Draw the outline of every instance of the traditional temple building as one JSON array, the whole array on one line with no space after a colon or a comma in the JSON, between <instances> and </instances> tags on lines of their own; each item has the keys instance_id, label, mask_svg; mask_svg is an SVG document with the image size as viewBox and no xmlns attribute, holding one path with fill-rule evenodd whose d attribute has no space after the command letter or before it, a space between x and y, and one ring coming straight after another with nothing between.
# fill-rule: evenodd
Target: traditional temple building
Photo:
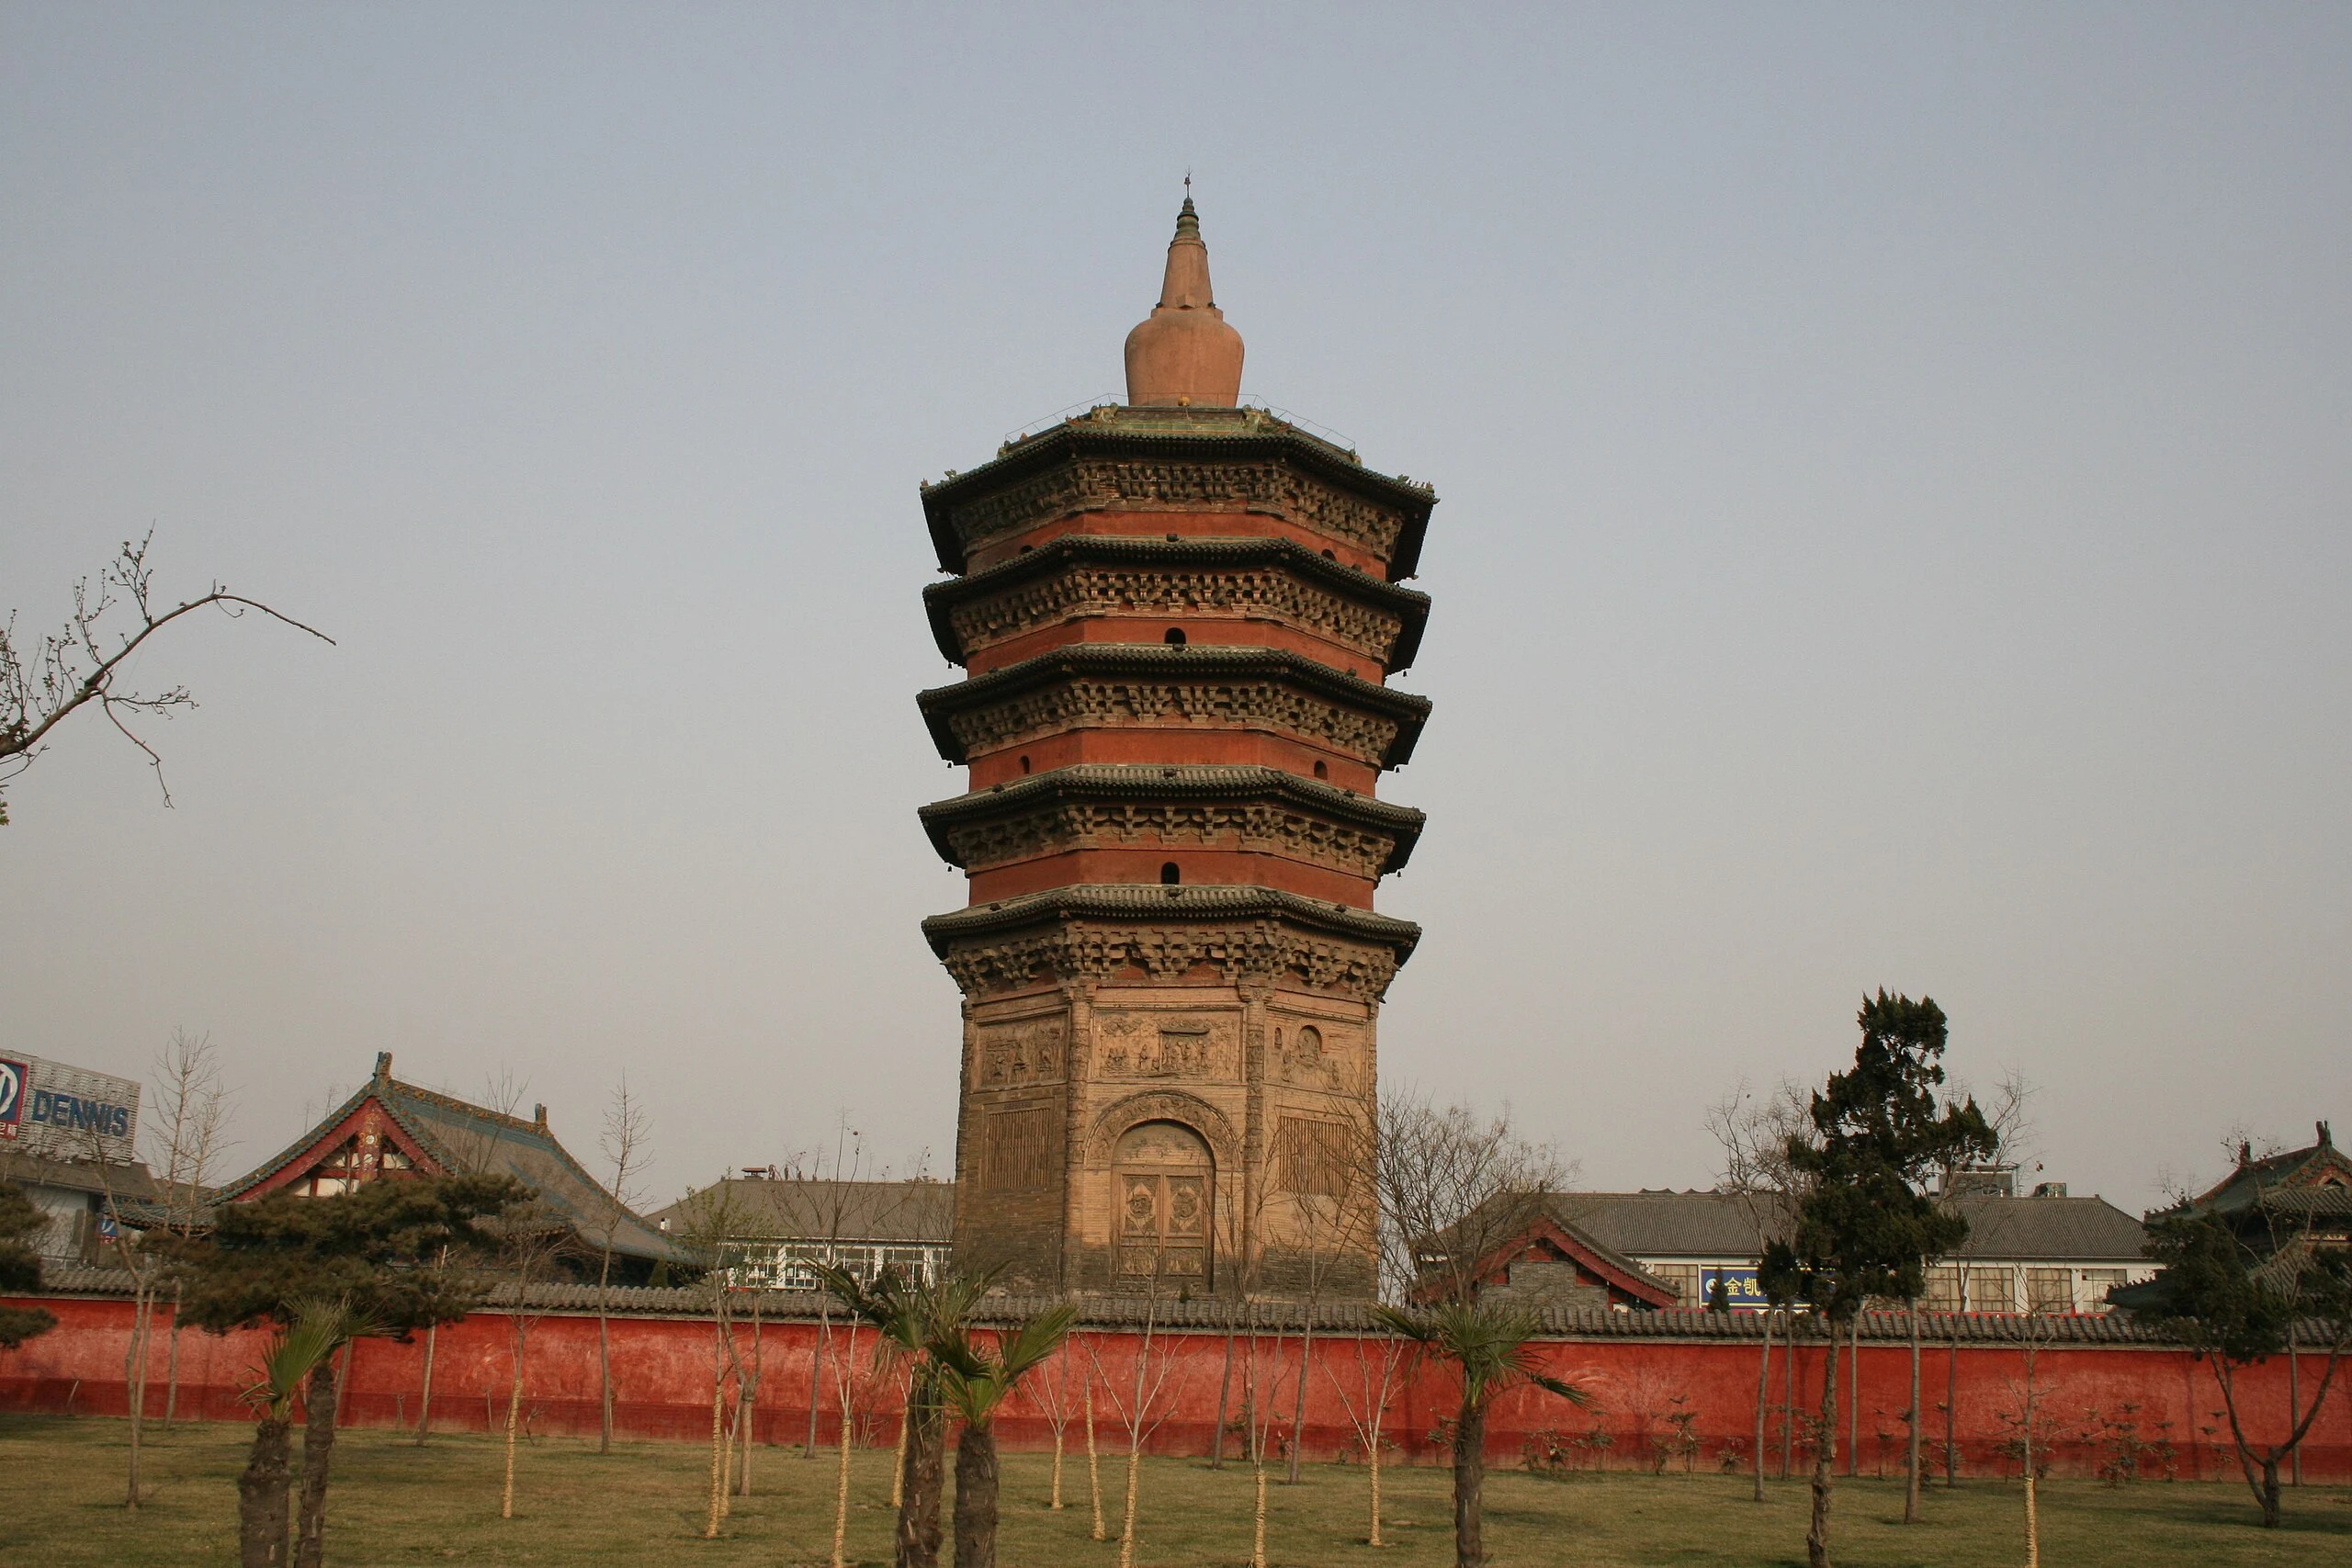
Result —
<instances>
[{"instance_id":1,"label":"traditional temple building","mask_svg":"<svg viewBox=\"0 0 2352 1568\"><path fill-rule=\"evenodd\" d=\"M562 1256L567 1266L592 1277L609 1235L616 1282L641 1283L656 1266L692 1263L692 1254L616 1198L563 1147L548 1127L546 1105L537 1105L529 1120L392 1078L390 1053L379 1053L369 1081L277 1155L219 1191L217 1201L250 1201L278 1191L330 1200L370 1181L438 1176L470 1170L511 1175L531 1190L538 1202L571 1231L574 1242Z\"/></svg>"},{"instance_id":2,"label":"traditional temple building","mask_svg":"<svg viewBox=\"0 0 2352 1568\"><path fill-rule=\"evenodd\" d=\"M1430 705L1385 682L1414 658L1429 601L1409 589L1435 493L1239 398L1244 345L1214 301L1198 218L1188 197L1169 250L1160 300L1125 342L1128 398L1010 442L986 465L923 487L922 502L944 580L924 594L937 646L968 678L922 694L919 704L942 756L968 768L968 792L921 812L936 850L969 874L969 906L925 921L927 938L965 994L956 1240L961 1267L1003 1269L1011 1288L1084 1292L1363 1295L1374 1288L1375 1247L1370 1178L1378 1007L1419 930L1373 909L1379 878L1407 863L1422 816L1375 797L1380 774L1409 759Z\"/></svg>"}]
</instances>

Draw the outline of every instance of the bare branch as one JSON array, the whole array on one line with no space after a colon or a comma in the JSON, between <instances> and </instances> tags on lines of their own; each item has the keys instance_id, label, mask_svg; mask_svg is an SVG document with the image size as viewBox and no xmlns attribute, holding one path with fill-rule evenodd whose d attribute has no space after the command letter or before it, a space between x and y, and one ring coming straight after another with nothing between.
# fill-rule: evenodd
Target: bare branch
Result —
<instances>
[{"instance_id":1,"label":"bare branch","mask_svg":"<svg viewBox=\"0 0 2352 1568\"><path fill-rule=\"evenodd\" d=\"M153 530L144 538L124 542L118 556L99 574L95 592L88 578L75 583L73 614L63 627L28 649L18 644L14 612L0 627L0 789L21 774L40 753L51 732L74 712L95 701L118 730L145 754L169 807L160 755L127 724L125 715L145 713L167 718L176 710L197 705L184 685L152 694L117 691L114 679L127 660L159 630L198 609L217 606L234 619L252 610L334 646L328 635L260 601L233 592L217 581L203 594L156 614L147 558ZM106 619L126 595L135 619L127 631L117 633ZM6 822L5 803L0 803L0 825Z\"/></svg>"}]
</instances>

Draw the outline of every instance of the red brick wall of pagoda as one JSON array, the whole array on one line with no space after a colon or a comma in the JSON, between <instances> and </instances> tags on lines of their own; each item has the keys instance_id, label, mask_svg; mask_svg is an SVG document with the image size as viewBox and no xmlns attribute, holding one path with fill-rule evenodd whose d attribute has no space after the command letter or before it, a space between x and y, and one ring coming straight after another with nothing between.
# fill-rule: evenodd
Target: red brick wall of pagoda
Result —
<instances>
[{"instance_id":1,"label":"red brick wall of pagoda","mask_svg":"<svg viewBox=\"0 0 2352 1568\"><path fill-rule=\"evenodd\" d=\"M1554 1372L1587 1382L1601 1402L1596 1416L1528 1390L1503 1396L1490 1424L1493 1460L1514 1464L1533 1435L1548 1429L1566 1440L1577 1462L1621 1469L1645 1466L1674 1410L1695 1410L1699 1467L1742 1466L1752 1438L1758 1348L1750 1343L1601 1337L1546 1342L1544 1356ZM2179 1479L2235 1479L2211 1371L2182 1351L2164 1348L2065 1346L2040 1349L2036 1373L2059 1474L2095 1473L2101 1452L2085 1435L2093 1409L2110 1416L2135 1404L2142 1439L2169 1438ZM120 1416L128 1408L123 1375L132 1310L123 1299L41 1299L61 1321L59 1329L0 1358L0 1410ZM714 1335L707 1319L634 1317L611 1320L620 1430L633 1439L707 1439ZM529 1332L525 1412L535 1434L594 1435L596 1427L596 1321L568 1312L541 1316ZM433 1401L435 1429L481 1431L501 1424L512 1367L511 1319L485 1312L439 1332ZM1958 1351L1956 1425L1964 1474L2015 1474L2016 1461L2004 1452L2024 1374L2018 1348L1971 1342ZM1204 1453L1215 1421L1226 1346L1221 1334L1187 1333L1158 1341L1170 1356L1170 1415L1150 1441L1154 1452ZM815 1325L797 1321L763 1326L759 1439L791 1444L806 1436ZM258 1335L213 1337L191 1330L180 1337L181 1413L203 1419L243 1419L237 1397L260 1353ZM345 1420L366 1427L413 1424L418 1416L424 1347L362 1341L345 1397ZM1908 1353L1901 1344L1865 1344L1861 1355L1861 1472L1898 1471ZM1357 1388L1367 1341L1342 1333L1316 1340L1304 1439L1310 1458L1334 1458L1357 1444L1336 1385ZM1386 1425L1408 1461L1439 1461L1430 1435L1451 1408L1451 1384L1439 1369L1422 1369L1405 1379ZM2305 1473L2312 1482L2352 1483L2352 1391L2340 1377L2305 1448ZM895 1441L896 1392L873 1372L870 1335L860 1333L854 1400L871 1442ZM2277 1359L2245 1375L2252 1434L2260 1441L2284 1427L2289 1369ZM1922 1359L1929 1438L1940 1440L1952 1353L1931 1344ZM1009 1408L1000 1426L1008 1447L1050 1447L1050 1427L1033 1398ZM1131 1333L1089 1332L1105 1377L1130 1377L1139 1340ZM1277 1404L1287 1418L1299 1348L1295 1336L1283 1342ZM1800 1393L1817 1399L1823 1351L1816 1344L1799 1351ZM160 1325L153 1348L149 1411L162 1413L166 1348ZM830 1359L819 1427L821 1442L838 1431ZM2304 1398L2313 1392L2323 1362L2306 1355L2301 1368ZM1784 1354L1775 1349L1772 1391L1777 1413ZM1098 1426L1118 1429L1108 1400L1098 1402ZM1608 1435L1605 1451L1586 1441L1596 1427ZM1272 1379L1275 1344L1260 1343Z\"/></svg>"}]
</instances>

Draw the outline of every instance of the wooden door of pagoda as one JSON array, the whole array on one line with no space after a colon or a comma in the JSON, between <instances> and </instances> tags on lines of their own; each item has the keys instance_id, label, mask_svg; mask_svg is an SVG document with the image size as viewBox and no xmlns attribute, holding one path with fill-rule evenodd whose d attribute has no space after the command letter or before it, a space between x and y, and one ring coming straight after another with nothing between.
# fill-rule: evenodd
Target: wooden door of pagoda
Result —
<instances>
[{"instance_id":1,"label":"wooden door of pagoda","mask_svg":"<svg viewBox=\"0 0 2352 1568\"><path fill-rule=\"evenodd\" d=\"M1214 1171L1210 1149L1197 1133L1177 1122L1153 1122L1133 1128L1121 1138L1114 1156L1114 1175L1117 1201L1116 1285L1122 1290L1147 1291L1155 1286L1202 1292L1212 1286Z\"/></svg>"}]
</instances>

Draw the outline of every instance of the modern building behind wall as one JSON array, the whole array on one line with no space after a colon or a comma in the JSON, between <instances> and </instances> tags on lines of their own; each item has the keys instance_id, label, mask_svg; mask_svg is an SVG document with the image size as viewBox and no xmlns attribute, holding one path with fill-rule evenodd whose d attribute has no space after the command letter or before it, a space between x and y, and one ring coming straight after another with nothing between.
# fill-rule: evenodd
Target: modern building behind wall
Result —
<instances>
[{"instance_id":1,"label":"modern building behind wall","mask_svg":"<svg viewBox=\"0 0 2352 1568\"><path fill-rule=\"evenodd\" d=\"M151 1174L136 1156L141 1087L138 1082L20 1053L0 1053L0 1178L20 1187L51 1222L34 1244L46 1260L62 1263L95 1262L114 1238L117 1212L153 1201L156 1192Z\"/></svg>"},{"instance_id":2,"label":"modern building behind wall","mask_svg":"<svg viewBox=\"0 0 2352 1568\"><path fill-rule=\"evenodd\" d=\"M944 581L924 593L937 646L968 678L922 694L919 704L942 757L969 769L968 792L922 810L933 846L969 876L967 908L925 921L926 937L964 993L956 1249L966 1268L1001 1269L1012 1288L1057 1292L1369 1295L1376 1258L1366 1153L1376 1100L1376 1014L1419 929L1373 910L1378 880L1406 863L1422 817L1374 797L1380 775L1408 759L1430 705L1387 683L1414 659L1429 600L1408 588L1436 495L1428 486L1365 468L1350 448L1241 398L1242 341L1214 301L1199 221L1188 197L1168 252L1160 300L1126 340L1127 398L1007 442L990 462L924 487L922 502Z\"/></svg>"},{"instance_id":3,"label":"modern building behind wall","mask_svg":"<svg viewBox=\"0 0 2352 1568\"><path fill-rule=\"evenodd\" d=\"M2109 1310L2108 1292L2150 1277L2154 1268L2143 1256L2145 1231L2141 1222L2099 1197L2072 1198L2061 1183L2046 1183L2027 1197L1996 1187L1955 1192L1949 1200L1970 1223L1969 1235L1955 1257L1929 1266L1922 1307L1937 1312L2099 1314ZM1551 1210L1561 1224L1624 1256L1674 1289L1682 1306L1707 1306L1718 1280L1736 1310L1762 1305L1757 1277L1767 1218L1758 1202L1738 1194L1709 1190L1646 1190L1628 1193L1566 1193L1552 1200Z\"/></svg>"},{"instance_id":4,"label":"modern building behind wall","mask_svg":"<svg viewBox=\"0 0 2352 1568\"><path fill-rule=\"evenodd\" d=\"M811 1263L832 1265L869 1284L886 1269L909 1280L933 1281L947 1271L952 1248L956 1196L954 1184L934 1180L839 1180L803 1178L750 1169L695 1191L648 1217L663 1235L684 1245L698 1259L714 1250L738 1287L814 1292L820 1283Z\"/></svg>"}]
</instances>

